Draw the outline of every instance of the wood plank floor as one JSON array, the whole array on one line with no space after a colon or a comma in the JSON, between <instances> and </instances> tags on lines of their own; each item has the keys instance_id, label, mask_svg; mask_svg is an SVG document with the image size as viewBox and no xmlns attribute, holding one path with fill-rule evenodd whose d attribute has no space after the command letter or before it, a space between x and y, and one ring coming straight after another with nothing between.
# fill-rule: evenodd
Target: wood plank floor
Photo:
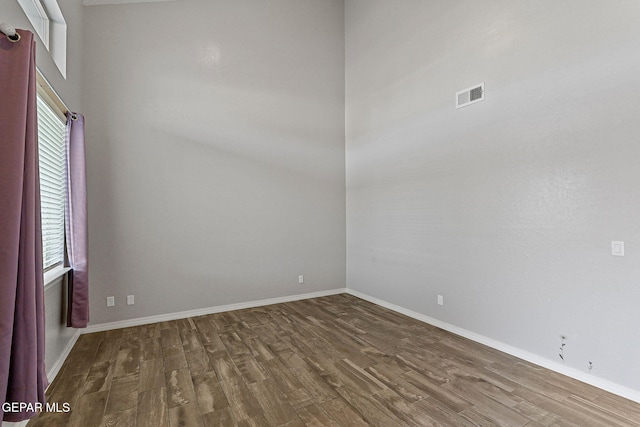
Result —
<instances>
[{"instance_id":1,"label":"wood plank floor","mask_svg":"<svg viewBox=\"0 0 640 427\"><path fill-rule=\"evenodd\" d=\"M71 413L44 413L29 422L30 427L81 426L169 427L228 426L496 426L640 426L640 405L348 295L345 294L90 334L81 336L47 393L49 402L70 403Z\"/></svg>"}]
</instances>

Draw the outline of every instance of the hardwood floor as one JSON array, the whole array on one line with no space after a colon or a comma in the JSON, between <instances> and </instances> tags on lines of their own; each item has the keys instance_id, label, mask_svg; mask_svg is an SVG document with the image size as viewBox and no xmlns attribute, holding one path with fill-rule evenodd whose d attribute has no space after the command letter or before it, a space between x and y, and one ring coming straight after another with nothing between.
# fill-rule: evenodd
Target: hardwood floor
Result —
<instances>
[{"instance_id":1,"label":"hardwood floor","mask_svg":"<svg viewBox=\"0 0 640 427\"><path fill-rule=\"evenodd\" d=\"M70 403L70 413L43 413L28 426L139 426L159 427L238 426L466 426L640 426L640 405L348 295L345 294L90 334L81 336L47 393L49 402Z\"/></svg>"}]
</instances>

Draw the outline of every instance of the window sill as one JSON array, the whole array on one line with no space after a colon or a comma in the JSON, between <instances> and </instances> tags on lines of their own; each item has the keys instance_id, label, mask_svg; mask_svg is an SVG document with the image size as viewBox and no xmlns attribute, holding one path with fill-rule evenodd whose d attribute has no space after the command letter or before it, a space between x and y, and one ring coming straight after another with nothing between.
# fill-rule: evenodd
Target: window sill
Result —
<instances>
[{"instance_id":1,"label":"window sill","mask_svg":"<svg viewBox=\"0 0 640 427\"><path fill-rule=\"evenodd\" d=\"M72 269L69 267L58 266L44 273L44 284L45 290L51 285L58 279Z\"/></svg>"}]
</instances>

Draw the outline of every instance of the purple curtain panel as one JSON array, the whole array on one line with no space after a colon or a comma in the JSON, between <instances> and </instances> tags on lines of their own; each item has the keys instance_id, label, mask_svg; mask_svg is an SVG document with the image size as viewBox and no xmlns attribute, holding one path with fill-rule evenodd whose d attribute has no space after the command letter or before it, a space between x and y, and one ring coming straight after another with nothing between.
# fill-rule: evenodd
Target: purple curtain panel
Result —
<instances>
[{"instance_id":1,"label":"purple curtain panel","mask_svg":"<svg viewBox=\"0 0 640 427\"><path fill-rule=\"evenodd\" d=\"M85 149L84 134L84 117L80 114L68 112L67 117L66 148L67 156L67 174L66 213L66 242L68 262L71 269L68 279L68 299L67 326L77 328L83 328L87 326L89 319L88 260L88 240L86 182Z\"/></svg>"},{"instance_id":2,"label":"purple curtain panel","mask_svg":"<svg viewBox=\"0 0 640 427\"><path fill-rule=\"evenodd\" d=\"M18 30L22 40L13 43L0 33L0 98L2 105L0 109L0 403L31 403L31 409L37 402L44 403L47 382L44 363L44 299L37 134L36 106L35 45L33 33L26 31ZM6 410L4 404L0 411L0 419L7 421L20 421L32 417L36 412L27 410Z\"/></svg>"}]
</instances>

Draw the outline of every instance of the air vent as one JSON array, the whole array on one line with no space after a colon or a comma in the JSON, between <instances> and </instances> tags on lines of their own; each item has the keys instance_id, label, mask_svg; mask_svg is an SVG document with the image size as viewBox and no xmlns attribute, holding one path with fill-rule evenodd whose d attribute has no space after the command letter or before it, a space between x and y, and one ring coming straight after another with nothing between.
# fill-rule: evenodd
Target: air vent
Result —
<instances>
[{"instance_id":1,"label":"air vent","mask_svg":"<svg viewBox=\"0 0 640 427\"><path fill-rule=\"evenodd\" d=\"M484 96L485 92L484 87L484 83L482 83L472 87L456 93L456 108L464 107L475 103L484 100Z\"/></svg>"}]
</instances>

